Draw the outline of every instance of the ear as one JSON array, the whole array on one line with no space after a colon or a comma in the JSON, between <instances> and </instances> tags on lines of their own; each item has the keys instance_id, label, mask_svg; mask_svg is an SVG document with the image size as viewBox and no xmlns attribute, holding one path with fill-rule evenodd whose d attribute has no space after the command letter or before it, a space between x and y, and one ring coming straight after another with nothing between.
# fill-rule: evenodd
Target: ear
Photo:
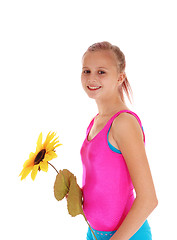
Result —
<instances>
[{"instance_id":1,"label":"ear","mask_svg":"<svg viewBox=\"0 0 177 240\"><path fill-rule=\"evenodd\" d=\"M123 82L126 76L127 75L123 72L122 71L119 75L118 81L121 83Z\"/></svg>"}]
</instances>

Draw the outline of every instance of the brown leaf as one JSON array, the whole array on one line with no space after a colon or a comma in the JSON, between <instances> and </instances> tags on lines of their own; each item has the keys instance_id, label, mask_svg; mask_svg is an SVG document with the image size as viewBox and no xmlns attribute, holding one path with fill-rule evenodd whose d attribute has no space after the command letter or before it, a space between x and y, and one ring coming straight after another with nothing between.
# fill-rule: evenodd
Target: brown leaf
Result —
<instances>
[{"instance_id":1,"label":"brown leaf","mask_svg":"<svg viewBox=\"0 0 177 240\"><path fill-rule=\"evenodd\" d=\"M68 194L67 199L67 206L69 214L74 217L75 216L80 214L84 215L82 207L82 192L77 182L76 178L69 170L65 169L64 170L60 170L59 173L56 177L55 183L54 186L54 193L55 197L58 201L61 200Z\"/></svg>"},{"instance_id":2,"label":"brown leaf","mask_svg":"<svg viewBox=\"0 0 177 240\"><path fill-rule=\"evenodd\" d=\"M55 197L58 201L63 199L68 192L69 188L69 179L68 181L69 177L68 174L65 170L64 172L60 170L56 177L56 179L54 185L54 195Z\"/></svg>"},{"instance_id":3,"label":"brown leaf","mask_svg":"<svg viewBox=\"0 0 177 240\"><path fill-rule=\"evenodd\" d=\"M76 177L73 174L70 179L70 188L68 193L67 202L67 206L69 214L73 217L78 216L76 215L82 214L83 216L82 202L82 192L78 184L77 183Z\"/></svg>"}]
</instances>

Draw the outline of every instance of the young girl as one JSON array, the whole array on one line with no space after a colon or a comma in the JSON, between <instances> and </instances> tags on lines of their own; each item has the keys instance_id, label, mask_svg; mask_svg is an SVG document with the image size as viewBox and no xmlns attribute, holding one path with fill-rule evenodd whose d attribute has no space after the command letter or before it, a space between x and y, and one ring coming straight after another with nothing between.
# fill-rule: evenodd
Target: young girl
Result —
<instances>
[{"instance_id":1,"label":"young girl","mask_svg":"<svg viewBox=\"0 0 177 240\"><path fill-rule=\"evenodd\" d=\"M83 179L82 183L83 199L83 209L86 217L97 239L110 240L152 240L151 230L147 218L156 207L158 203L154 186L145 150L145 137L143 127L139 118L136 113L128 109L124 100L123 89L130 100L129 92L131 88L125 73L125 58L123 53L118 47L107 42L101 42L91 45L84 54L82 60L82 69L81 80L83 88L89 97L95 99L99 112L92 120L87 128L86 137L80 150L83 167ZM95 240L95 237L88 228L87 240ZM133 190L135 190L136 198L134 197Z\"/></svg>"}]
</instances>

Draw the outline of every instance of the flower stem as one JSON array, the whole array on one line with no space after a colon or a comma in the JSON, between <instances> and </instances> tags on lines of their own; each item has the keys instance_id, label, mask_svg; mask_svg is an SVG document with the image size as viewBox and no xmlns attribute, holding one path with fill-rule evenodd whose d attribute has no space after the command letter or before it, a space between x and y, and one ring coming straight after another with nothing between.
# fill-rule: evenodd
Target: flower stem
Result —
<instances>
[{"instance_id":1,"label":"flower stem","mask_svg":"<svg viewBox=\"0 0 177 240\"><path fill-rule=\"evenodd\" d=\"M89 223L88 224L88 220L86 218L84 212L83 214L84 218L88 225L90 229L96 240L97 240L97 239Z\"/></svg>"},{"instance_id":2,"label":"flower stem","mask_svg":"<svg viewBox=\"0 0 177 240\"><path fill-rule=\"evenodd\" d=\"M58 173L59 173L55 167L49 162L47 163L54 168L58 175Z\"/></svg>"}]
</instances>

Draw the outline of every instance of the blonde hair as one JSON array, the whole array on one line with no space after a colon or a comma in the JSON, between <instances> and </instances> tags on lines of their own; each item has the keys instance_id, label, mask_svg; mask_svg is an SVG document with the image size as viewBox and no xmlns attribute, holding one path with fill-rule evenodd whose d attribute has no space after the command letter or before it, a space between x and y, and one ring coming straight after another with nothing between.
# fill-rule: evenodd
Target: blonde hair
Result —
<instances>
[{"instance_id":1,"label":"blonde hair","mask_svg":"<svg viewBox=\"0 0 177 240\"><path fill-rule=\"evenodd\" d=\"M84 54L82 58L83 60L84 55L88 52L97 51L106 50L110 50L115 54L117 61L118 70L121 72L124 72L125 70L126 63L125 58L125 56L118 46L114 45L113 45L107 41L102 41L104 42L99 42L95 43L88 48L87 50ZM121 85L119 93L120 93L120 96L123 102L125 103L124 95L123 93L124 91L132 105L132 102L130 98L130 94L133 100L133 94L132 89L128 80L126 76L122 84Z\"/></svg>"}]
</instances>

